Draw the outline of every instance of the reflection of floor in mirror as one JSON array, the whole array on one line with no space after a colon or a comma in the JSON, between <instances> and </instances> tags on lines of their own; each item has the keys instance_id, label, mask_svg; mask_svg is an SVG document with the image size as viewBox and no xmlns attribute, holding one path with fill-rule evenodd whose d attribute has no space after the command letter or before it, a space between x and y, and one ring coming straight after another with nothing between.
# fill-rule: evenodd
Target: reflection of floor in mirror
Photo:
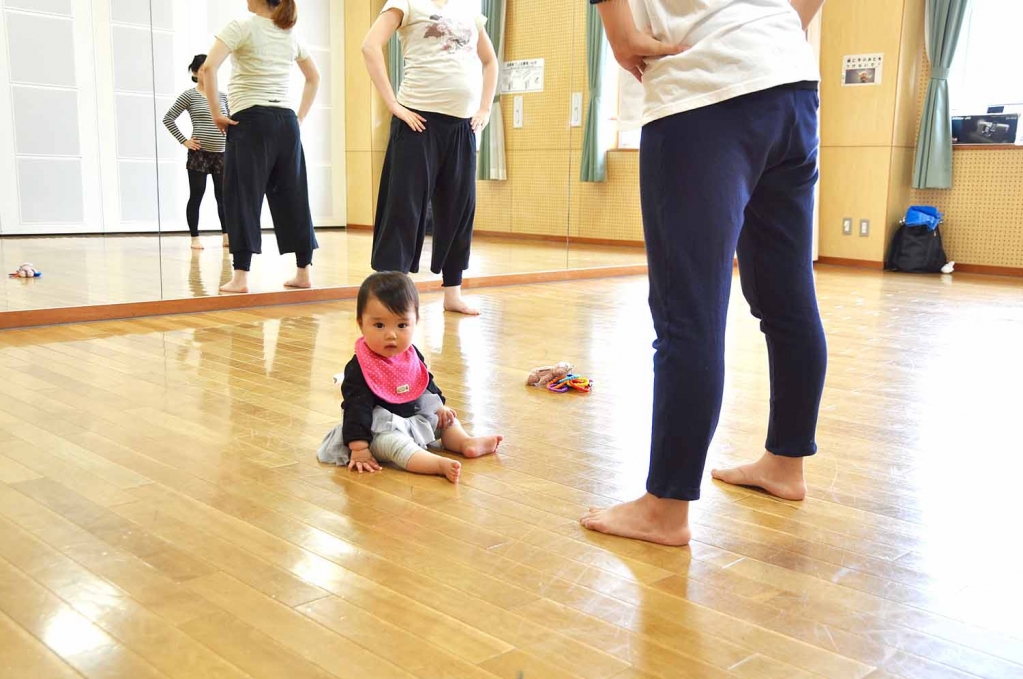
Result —
<instances>
[{"instance_id":1,"label":"reflection of floor in mirror","mask_svg":"<svg viewBox=\"0 0 1023 679\"><path fill-rule=\"evenodd\" d=\"M710 481L710 467L750 461L762 450L769 410L768 360L763 340L734 280L724 405L699 500L690 512L695 541L688 548L665 548L586 533L576 520L589 507L629 499L644 490L649 440L652 332L643 277L473 290L482 319L442 314L438 294L425 295L417 342L450 403L470 431L501 433L506 437L498 456L462 461L461 485L391 469L368 476L316 464L315 453L324 433L339 421L338 391L330 381L350 357L357 332L352 301L17 330L0 333L0 364L9 396L0 402L0 646L9 677L205 677L508 678L542 679L771 678L967 679L1020 677L1023 660L1019 541L1010 525L1019 512L1019 386L1023 381L1023 300L1019 281L902 276L820 269L818 287L832 357L819 429L820 454L808 461L809 499L795 504ZM597 383L592 394L553 394L522 385L532 366L567 359Z\"/></svg>"},{"instance_id":2,"label":"reflection of floor in mirror","mask_svg":"<svg viewBox=\"0 0 1023 679\"><path fill-rule=\"evenodd\" d=\"M158 239L152 236L70 237L3 239L0 244L5 272L14 271L22 262L31 261L45 273L37 280L8 280L0 297L0 310L17 310L145 301L216 295L221 284L230 278L230 264L218 234L203 235L204 251L192 251L188 234L175 234ZM645 264L643 248L573 244L568 252L564 242L499 238L479 234L474 242L472 259L466 276L483 276L580 268ZM367 231L321 230L317 235L320 247L314 258L314 280L317 287L356 286L368 275L372 235ZM283 281L294 274L294 258L279 256L272 232L263 235L263 254L253 258L250 292L281 291ZM418 280L438 279L429 270L430 240L428 236Z\"/></svg>"}]
</instances>

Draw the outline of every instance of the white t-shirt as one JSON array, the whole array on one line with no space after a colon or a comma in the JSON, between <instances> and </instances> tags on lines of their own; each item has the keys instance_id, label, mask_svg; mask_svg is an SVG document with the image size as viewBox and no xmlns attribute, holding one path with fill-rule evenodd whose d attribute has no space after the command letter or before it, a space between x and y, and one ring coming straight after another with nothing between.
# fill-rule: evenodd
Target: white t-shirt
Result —
<instances>
[{"instance_id":1,"label":"white t-shirt","mask_svg":"<svg viewBox=\"0 0 1023 679\"><path fill-rule=\"evenodd\" d=\"M478 110L481 103L483 80L482 65L477 52L480 31L484 30L486 18L480 14L478 0L449 0L442 8L430 0L388 0L381 12L395 9L403 13L398 33L404 56L404 74L397 97L398 102L407 108L438 113L460 118L471 118Z\"/></svg>"},{"instance_id":2,"label":"white t-shirt","mask_svg":"<svg viewBox=\"0 0 1023 679\"><path fill-rule=\"evenodd\" d=\"M631 75L622 78L620 120L623 127L633 127L672 115L785 84L820 80L818 61L803 31L800 17L788 0L630 0L637 27L650 29L655 37L668 43L689 45L690 49L681 54L648 62L641 85Z\"/></svg>"},{"instance_id":3,"label":"white t-shirt","mask_svg":"<svg viewBox=\"0 0 1023 679\"><path fill-rule=\"evenodd\" d=\"M270 18L254 15L245 19L232 21L216 37L232 51L232 75L228 90L230 110L235 113L254 106L288 107L288 98L291 70L295 62L305 60L309 55L292 31L279 29Z\"/></svg>"}]
</instances>

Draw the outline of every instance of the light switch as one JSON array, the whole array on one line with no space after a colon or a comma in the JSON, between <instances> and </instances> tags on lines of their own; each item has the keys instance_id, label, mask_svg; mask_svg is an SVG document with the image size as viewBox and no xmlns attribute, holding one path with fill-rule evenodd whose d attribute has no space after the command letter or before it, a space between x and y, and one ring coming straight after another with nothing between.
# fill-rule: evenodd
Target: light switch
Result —
<instances>
[{"instance_id":1,"label":"light switch","mask_svg":"<svg viewBox=\"0 0 1023 679\"><path fill-rule=\"evenodd\" d=\"M514 96L513 128L523 128L523 96Z\"/></svg>"},{"instance_id":2,"label":"light switch","mask_svg":"<svg viewBox=\"0 0 1023 679\"><path fill-rule=\"evenodd\" d=\"M572 94L571 105L571 127L580 127L582 124L582 118L583 96L581 92L576 92Z\"/></svg>"}]
</instances>

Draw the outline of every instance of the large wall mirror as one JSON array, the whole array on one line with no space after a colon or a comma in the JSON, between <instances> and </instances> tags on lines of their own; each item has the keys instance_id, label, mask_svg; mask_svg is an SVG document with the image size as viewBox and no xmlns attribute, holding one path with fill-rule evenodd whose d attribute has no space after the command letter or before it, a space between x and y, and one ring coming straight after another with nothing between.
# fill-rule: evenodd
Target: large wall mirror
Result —
<instances>
[{"instance_id":1,"label":"large wall mirror","mask_svg":"<svg viewBox=\"0 0 1023 679\"><path fill-rule=\"evenodd\" d=\"M223 246L213 181L207 183L199 212L199 241L190 238L186 209L193 191L185 165L187 150L164 123L181 95L194 87L188 67L195 55L207 52L217 32L230 21L247 15L246 0L0 0L0 32L6 48L0 51L0 261L5 275L0 298L0 313L214 297L231 274L231 259ZM503 76L490 128L477 138L480 146L474 242L467 279L581 269L635 267L645 263L638 197L638 134L617 129L619 71L606 47L603 60L595 59L586 4L569 0L481 0L480 8L502 63L515 63L516 74L539 76L540 83ZM359 46L384 4L384 0L298 0L300 18L296 31L321 70L321 86L313 110L301 128L308 169L310 203L320 247L314 259L314 283L319 290L358 285L368 272L379 183L391 117L370 83ZM277 255L269 211L264 208L263 254L253 260L250 293L280 292L294 265L293 258ZM43 276L29 279L7 277L23 263L32 263ZM440 279L429 271L430 241L428 236L418 280ZM294 69L292 103L298 107L303 77ZM231 73L230 59L219 72L220 90L226 92ZM183 135L192 136L187 113L173 120ZM401 50L388 50L390 62Z\"/></svg>"}]
</instances>

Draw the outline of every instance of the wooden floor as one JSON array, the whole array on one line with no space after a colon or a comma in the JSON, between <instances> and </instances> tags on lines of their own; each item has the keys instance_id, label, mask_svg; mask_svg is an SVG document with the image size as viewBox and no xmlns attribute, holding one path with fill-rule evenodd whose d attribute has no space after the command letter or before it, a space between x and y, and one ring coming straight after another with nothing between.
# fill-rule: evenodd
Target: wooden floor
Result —
<instances>
[{"instance_id":1,"label":"wooden floor","mask_svg":"<svg viewBox=\"0 0 1023 679\"><path fill-rule=\"evenodd\" d=\"M231 277L232 264L218 234L204 235L206 250L192 251L187 233L167 235L61 237L0 239L0 267L6 274L17 269L23 262L31 262L44 273L39 279L5 279L0 287L0 312L201 297L217 295L219 287ZM554 241L508 239L480 234L475 239L468 277L640 264L646 263L644 249L630 246L602 246ZM322 230L317 234L320 245L314 259L314 282L319 288L358 285L370 272L372 234L367 231ZM273 233L263 233L263 255L253 258L251 293L284 290L282 283L294 274L294 257L278 255ZM431 242L428 237L418 280L440 279L429 271Z\"/></svg>"},{"instance_id":2,"label":"wooden floor","mask_svg":"<svg viewBox=\"0 0 1023 679\"><path fill-rule=\"evenodd\" d=\"M575 520L588 507L630 498L643 489L649 434L652 338L644 279L618 279L485 290L474 296L485 311L480 319L444 316L435 296L426 299L417 339L452 404L471 428L506 436L500 457L465 462L461 486L392 470L365 477L317 465L313 454L323 433L338 421L338 395L330 380L349 358L356 335L352 303L335 303L0 332L0 542L0 677L261 678L639 679L685 677L928 679L934 677L1023 677L1023 602L1019 480L1023 472L1023 284L998 279L917 277L820 269L819 288L832 356L819 434L821 453L808 463L810 498L799 505L707 481L693 513L694 543L687 549L664 548L585 533ZM707 467L751 459L760 454L769 396L764 344L736 289L727 344L729 369L722 421ZM522 386L529 368L563 358L598 384L589 396L551 394Z\"/></svg>"}]
</instances>

